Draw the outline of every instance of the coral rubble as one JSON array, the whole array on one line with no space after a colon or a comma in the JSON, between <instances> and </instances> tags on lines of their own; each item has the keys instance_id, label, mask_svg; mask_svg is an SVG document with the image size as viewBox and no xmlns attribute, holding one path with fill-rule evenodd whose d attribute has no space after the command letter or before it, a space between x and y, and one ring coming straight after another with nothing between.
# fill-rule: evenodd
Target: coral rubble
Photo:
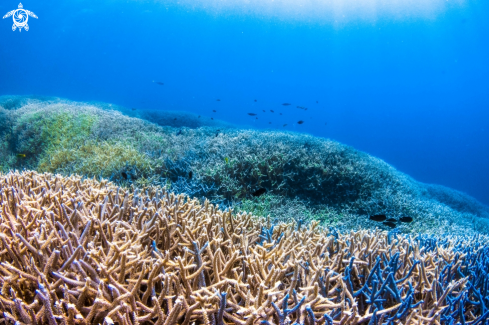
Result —
<instances>
[{"instance_id":1,"label":"coral rubble","mask_svg":"<svg viewBox=\"0 0 489 325\"><path fill-rule=\"evenodd\" d=\"M489 265L487 239L481 236L463 240L457 237L410 236L378 231L362 231L343 234L322 228L314 222L306 226L290 223L271 225L265 220L246 214L220 210L217 206L155 188L131 192L116 187L110 183L31 172L0 174L0 286L0 321L10 324L122 324L126 325L147 324L165 325L174 324L336 324L485 324L489 315L487 306Z\"/></svg>"}]
</instances>

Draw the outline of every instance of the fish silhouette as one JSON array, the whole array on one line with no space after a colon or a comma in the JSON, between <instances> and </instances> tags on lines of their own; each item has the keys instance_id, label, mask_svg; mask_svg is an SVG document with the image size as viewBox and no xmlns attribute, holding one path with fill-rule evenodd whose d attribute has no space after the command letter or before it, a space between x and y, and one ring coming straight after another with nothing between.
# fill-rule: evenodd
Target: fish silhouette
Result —
<instances>
[{"instance_id":1,"label":"fish silhouette","mask_svg":"<svg viewBox=\"0 0 489 325\"><path fill-rule=\"evenodd\" d=\"M248 115L252 116L256 116L258 114L252 113L248 113Z\"/></svg>"},{"instance_id":2,"label":"fish silhouette","mask_svg":"<svg viewBox=\"0 0 489 325\"><path fill-rule=\"evenodd\" d=\"M393 222L386 221L384 222L383 223L383 224L391 228L395 228L397 225Z\"/></svg>"},{"instance_id":3,"label":"fish silhouette","mask_svg":"<svg viewBox=\"0 0 489 325\"><path fill-rule=\"evenodd\" d=\"M369 219L374 221L381 222L386 220L387 218L386 216L382 214L377 214L379 215L373 215L369 217Z\"/></svg>"},{"instance_id":4,"label":"fish silhouette","mask_svg":"<svg viewBox=\"0 0 489 325\"><path fill-rule=\"evenodd\" d=\"M252 196L257 197L258 197L266 193L266 189L265 188L261 188L252 193Z\"/></svg>"},{"instance_id":5,"label":"fish silhouette","mask_svg":"<svg viewBox=\"0 0 489 325\"><path fill-rule=\"evenodd\" d=\"M284 103L281 105L285 106L289 106L292 104L288 103Z\"/></svg>"},{"instance_id":6,"label":"fish silhouette","mask_svg":"<svg viewBox=\"0 0 489 325\"><path fill-rule=\"evenodd\" d=\"M163 82L155 81L153 79L153 83L156 83L158 85L164 85L164 83Z\"/></svg>"},{"instance_id":7,"label":"fish silhouette","mask_svg":"<svg viewBox=\"0 0 489 325\"><path fill-rule=\"evenodd\" d=\"M408 216L404 216L406 217L402 217L399 219L402 223L403 222L409 223L413 221L413 218Z\"/></svg>"}]
</instances>

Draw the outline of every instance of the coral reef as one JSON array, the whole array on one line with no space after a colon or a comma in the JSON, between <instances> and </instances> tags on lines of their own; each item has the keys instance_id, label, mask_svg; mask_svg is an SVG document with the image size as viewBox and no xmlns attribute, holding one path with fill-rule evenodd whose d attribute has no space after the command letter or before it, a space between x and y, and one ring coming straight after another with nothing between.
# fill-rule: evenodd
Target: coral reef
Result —
<instances>
[{"instance_id":1,"label":"coral reef","mask_svg":"<svg viewBox=\"0 0 489 325\"><path fill-rule=\"evenodd\" d=\"M194 197L210 199L212 203L285 221L301 218L305 220L318 220L322 223L350 229L373 228L379 225L366 217L372 214L385 214L392 218L411 217L415 221L410 224L398 223L401 232L462 233L489 232L489 208L459 192L417 182L381 160L334 141L288 132L264 131L230 128L217 124L213 126L197 124L195 116L180 112L129 110L113 105L99 103L87 104L58 99L40 99L10 96L0 98L0 170L27 169L68 175L75 173L89 177L106 178L121 185L138 187L152 185L164 186L169 190ZM251 196L259 188L267 188L267 193L259 197ZM158 125L134 116L151 119L166 126Z\"/></svg>"},{"instance_id":2,"label":"coral reef","mask_svg":"<svg viewBox=\"0 0 489 325\"><path fill-rule=\"evenodd\" d=\"M175 195L155 186L131 193L108 182L27 172L0 175L0 286L0 320L10 324L122 324L126 325L147 324L302 324L306 325L381 324L486 324L489 317L488 302L489 247L487 238L480 235L472 238L403 235L396 232L364 231L344 233L326 229L313 222L306 226L299 222L271 224L266 220L247 214L221 210L207 201L203 204L183 195Z\"/></svg>"}]
</instances>

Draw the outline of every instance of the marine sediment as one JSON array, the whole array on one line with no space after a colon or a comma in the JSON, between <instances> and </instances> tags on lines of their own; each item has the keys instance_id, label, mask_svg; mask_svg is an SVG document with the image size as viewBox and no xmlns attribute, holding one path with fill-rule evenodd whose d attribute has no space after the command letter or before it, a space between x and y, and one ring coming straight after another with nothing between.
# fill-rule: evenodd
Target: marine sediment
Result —
<instances>
[{"instance_id":1,"label":"marine sediment","mask_svg":"<svg viewBox=\"0 0 489 325\"><path fill-rule=\"evenodd\" d=\"M64 325L83 324L165 325L174 324L302 324L306 325L381 324L485 324L489 315L487 305L489 264L487 238L480 235L472 237L411 235L375 230L340 232L322 227L315 221L306 225L296 222L271 224L269 220L248 214L222 210L218 206L153 187L130 191L109 182L25 171L0 174L0 310L0 320L8 324Z\"/></svg>"}]
</instances>

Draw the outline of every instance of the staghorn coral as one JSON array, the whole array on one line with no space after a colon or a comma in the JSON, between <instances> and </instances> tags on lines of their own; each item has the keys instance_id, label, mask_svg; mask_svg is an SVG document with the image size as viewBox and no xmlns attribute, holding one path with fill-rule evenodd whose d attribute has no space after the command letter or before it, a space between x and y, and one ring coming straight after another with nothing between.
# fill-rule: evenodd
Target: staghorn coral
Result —
<instances>
[{"instance_id":1,"label":"staghorn coral","mask_svg":"<svg viewBox=\"0 0 489 325\"><path fill-rule=\"evenodd\" d=\"M30 169L67 175L75 173L88 177L107 178L121 185L142 187L150 185L162 185L175 192L200 197L204 196L214 204L226 205L262 216L270 215L273 220L290 220L298 217L350 229L374 228L380 224L368 220L367 215L382 213L394 218L409 216L415 220L411 224L399 224L401 232L418 232L466 234L480 232L489 234L488 208L460 192L420 183L401 173L381 160L334 141L288 132L248 130L228 128L222 124L195 124L196 117L185 113L162 111L156 115L148 111L125 109L112 104L75 102L56 98L42 98L18 96L0 96L0 170L6 172L12 169ZM259 187L267 187L268 193L258 198L250 195ZM178 113L178 124L172 123ZM186 126L177 129L169 126Z\"/></svg>"},{"instance_id":2,"label":"staghorn coral","mask_svg":"<svg viewBox=\"0 0 489 325\"><path fill-rule=\"evenodd\" d=\"M265 220L247 214L221 210L207 201L202 206L197 200L152 188L128 192L109 183L32 172L0 174L0 310L0 320L10 324L122 324L126 325L147 324L302 324L306 325L383 324L484 324L489 316L487 307L489 260L488 239L481 236L470 238L422 236L415 238L394 232L366 231L343 233L322 228L315 222L308 225L280 223L272 226Z\"/></svg>"}]
</instances>

